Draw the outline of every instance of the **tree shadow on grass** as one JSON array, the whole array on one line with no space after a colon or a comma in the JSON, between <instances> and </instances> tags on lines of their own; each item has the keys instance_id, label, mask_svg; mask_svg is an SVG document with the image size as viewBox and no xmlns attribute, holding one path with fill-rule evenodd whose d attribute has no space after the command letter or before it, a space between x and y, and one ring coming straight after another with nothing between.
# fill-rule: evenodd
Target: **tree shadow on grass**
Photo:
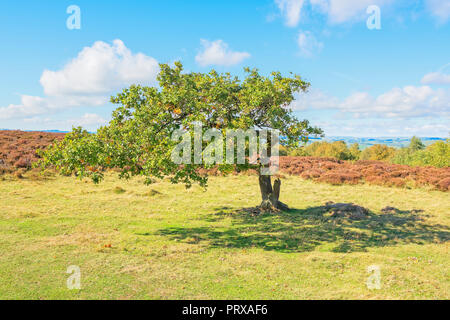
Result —
<instances>
[{"instance_id":1,"label":"tree shadow on grass","mask_svg":"<svg viewBox=\"0 0 450 320\"><path fill-rule=\"evenodd\" d=\"M172 227L159 230L157 234L179 241L204 244L211 247L232 248L259 248L282 252L299 252L311 251L322 245L323 250L335 252L347 252L364 251L371 247L393 246L399 244L422 244L447 242L450 238L450 229L446 226L438 224L431 225L425 222L424 215L420 215L423 210L392 210L391 212L378 214L370 212L368 218L363 220L354 220L332 217L325 207L312 207L304 209L294 209L276 214L267 214L253 215L242 210L225 212L223 208L217 208L215 213L209 215L206 219L212 225L203 227ZM225 219L231 219L231 226L223 227L219 222Z\"/></svg>"}]
</instances>

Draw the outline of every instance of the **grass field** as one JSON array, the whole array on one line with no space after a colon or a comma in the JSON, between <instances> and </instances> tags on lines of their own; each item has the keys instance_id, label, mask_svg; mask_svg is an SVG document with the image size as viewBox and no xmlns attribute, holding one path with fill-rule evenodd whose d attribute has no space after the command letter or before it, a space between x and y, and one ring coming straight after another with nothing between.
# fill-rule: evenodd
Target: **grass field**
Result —
<instances>
[{"instance_id":1,"label":"grass field","mask_svg":"<svg viewBox=\"0 0 450 320\"><path fill-rule=\"evenodd\" d=\"M450 198L448 193L418 189L404 189L362 185L335 186L315 183L291 176L283 179L281 200L291 206L292 210L281 214L253 216L237 210L259 204L257 176L211 177L207 192L197 186L187 191L181 184L157 183L149 187L143 185L139 179L123 181L109 175L104 183L97 185L67 177L51 177L45 180L25 178L21 179L4 176L0 182L0 298L5 299L399 299L450 299L449 250ZM357 203L371 210L370 219L355 221L327 216L319 207L328 201ZM70 290L66 288L67 267L75 264L81 268L81 290ZM369 290L366 285L367 269L371 264L381 267L381 290ZM381 209L387 206L399 208L395 213L382 213Z\"/></svg>"}]
</instances>

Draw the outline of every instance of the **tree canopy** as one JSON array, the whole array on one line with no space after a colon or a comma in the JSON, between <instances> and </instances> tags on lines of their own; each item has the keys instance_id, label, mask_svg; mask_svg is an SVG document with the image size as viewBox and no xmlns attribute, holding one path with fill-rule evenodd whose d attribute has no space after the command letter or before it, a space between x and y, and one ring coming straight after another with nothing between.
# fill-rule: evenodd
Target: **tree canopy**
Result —
<instances>
[{"instance_id":1,"label":"tree canopy","mask_svg":"<svg viewBox=\"0 0 450 320\"><path fill-rule=\"evenodd\" d=\"M415 136L413 136L410 141L410 143L408 147L410 149L413 151L421 150L425 149L426 146L424 144L421 140L421 139Z\"/></svg>"},{"instance_id":2,"label":"tree canopy","mask_svg":"<svg viewBox=\"0 0 450 320\"><path fill-rule=\"evenodd\" d=\"M157 78L159 85L152 87L133 85L111 98L111 102L118 105L109 124L100 128L95 134L91 134L81 128L75 128L60 142L55 144L43 153L42 167L54 166L64 174L74 174L80 178L89 177L98 183L103 177L104 168L118 168L121 179L137 175L146 176L146 183L151 183L154 178L168 178L174 183L183 183L190 186L194 181L205 187L208 178L196 170L206 164L185 164L181 166L172 162L171 153L178 142L171 139L172 132L181 128L188 131L192 129L193 123L201 123L204 129L213 128L222 131L229 129L276 129L280 131L281 145L294 146L307 139L311 135L317 135L322 133L321 129L311 126L307 120L297 120L289 106L294 99L295 93L307 90L310 84L297 75L285 77L278 72L273 72L267 77L260 74L257 69L245 69L246 77L242 80L228 73L220 74L213 70L208 73L183 72L182 63L176 62L173 67L166 64L160 64L160 72ZM219 170L228 171L232 166L228 164L219 164ZM239 165L244 170L252 166L247 163Z\"/></svg>"}]
</instances>

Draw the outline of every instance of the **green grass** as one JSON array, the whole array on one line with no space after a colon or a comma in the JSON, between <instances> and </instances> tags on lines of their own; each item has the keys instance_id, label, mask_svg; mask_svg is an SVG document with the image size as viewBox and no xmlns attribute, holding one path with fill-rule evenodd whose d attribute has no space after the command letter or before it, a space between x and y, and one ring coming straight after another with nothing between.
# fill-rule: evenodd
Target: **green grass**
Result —
<instances>
[{"instance_id":1,"label":"green grass","mask_svg":"<svg viewBox=\"0 0 450 320\"><path fill-rule=\"evenodd\" d=\"M187 191L181 184L157 183L148 187L139 180L123 181L109 175L104 183L97 185L67 177L49 178L45 180L4 178L0 183L0 299L437 299L449 299L449 226L450 198L448 193L415 189L410 190L363 185L351 186L335 186L314 183L295 177L283 179L281 200L294 208L289 212L273 215L253 216L238 210L259 204L257 177L247 176L212 177L207 192L197 186ZM359 221L330 218L319 207L328 201L357 203L371 210L370 219ZM82 273L82 290L68 290L66 269L71 265L79 265ZM381 267L381 290L370 290L366 287L367 269L371 264ZM386 205L400 209L395 213L385 215L380 211Z\"/></svg>"}]
</instances>

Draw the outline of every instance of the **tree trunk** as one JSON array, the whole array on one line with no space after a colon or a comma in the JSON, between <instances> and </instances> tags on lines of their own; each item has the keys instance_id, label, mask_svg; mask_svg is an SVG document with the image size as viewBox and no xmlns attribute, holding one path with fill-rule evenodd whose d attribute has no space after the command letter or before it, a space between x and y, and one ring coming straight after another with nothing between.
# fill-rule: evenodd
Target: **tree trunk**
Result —
<instances>
[{"instance_id":1,"label":"tree trunk","mask_svg":"<svg viewBox=\"0 0 450 320\"><path fill-rule=\"evenodd\" d=\"M261 209L271 211L275 209L280 210L289 210L288 206L280 201L279 200L280 190L281 184L281 180L278 178L274 181L273 188L271 182L271 175L263 175L259 174L259 182L261 194L262 198Z\"/></svg>"}]
</instances>

